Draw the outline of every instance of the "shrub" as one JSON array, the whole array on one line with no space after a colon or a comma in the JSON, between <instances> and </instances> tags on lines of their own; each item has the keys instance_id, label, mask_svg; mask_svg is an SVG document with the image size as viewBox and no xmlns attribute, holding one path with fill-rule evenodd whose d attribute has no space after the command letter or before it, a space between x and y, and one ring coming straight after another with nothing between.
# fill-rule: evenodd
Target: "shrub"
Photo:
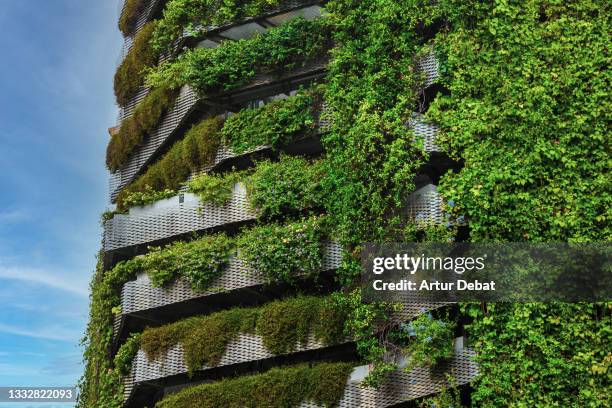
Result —
<instances>
[{"instance_id":1,"label":"shrub","mask_svg":"<svg viewBox=\"0 0 612 408\"><path fill-rule=\"evenodd\" d=\"M400 328L400 336L409 342L405 350L410 356L410 362L406 368L407 372L418 366L434 366L443 361L452 357L454 349L454 334L455 324L446 320L436 319L429 313L422 313L412 321L407 323L403 323Z\"/></svg>"},{"instance_id":2,"label":"shrub","mask_svg":"<svg viewBox=\"0 0 612 408\"><path fill-rule=\"evenodd\" d=\"M316 127L315 116L315 104L318 100L319 94L314 95L310 92L301 92L296 95L284 99L271 102L260 108L242 110L228 118L221 132L224 144L230 147L234 153L241 153L265 145L276 149L287 145L298 136L306 136Z\"/></svg>"},{"instance_id":3,"label":"shrub","mask_svg":"<svg viewBox=\"0 0 612 408\"><path fill-rule=\"evenodd\" d=\"M221 3L213 0L170 0L166 5L163 16L155 32L153 43L158 50L169 50L174 41L182 35L184 30L195 31L195 27L199 25L206 26L217 26L229 22L260 14L267 8L278 4L281 0L225 0Z\"/></svg>"},{"instance_id":4,"label":"shrub","mask_svg":"<svg viewBox=\"0 0 612 408\"><path fill-rule=\"evenodd\" d=\"M163 115L173 104L178 93L172 89L162 87L152 90L136 107L132 115L123 121L117 134L113 135L107 147L106 156L106 163L109 170L113 172L117 170L126 163L130 155L134 150L144 139L149 134L153 131Z\"/></svg>"},{"instance_id":5,"label":"shrub","mask_svg":"<svg viewBox=\"0 0 612 408\"><path fill-rule=\"evenodd\" d=\"M323 53L330 43L330 30L323 18L308 22L300 17L248 40L226 41L216 48L199 48L182 53L175 61L162 63L156 71L151 71L146 80L149 86L178 87L188 84L204 95L227 91L246 84L258 73L271 72L282 69L286 70L303 64L315 55Z\"/></svg>"},{"instance_id":6,"label":"shrub","mask_svg":"<svg viewBox=\"0 0 612 408\"><path fill-rule=\"evenodd\" d=\"M323 236L321 222L319 218L315 217L287 225L271 224L257 226L242 233L237 239L238 256L246 261L256 270L265 273L270 281L293 282L298 275L307 276L317 274L322 268L322 255L321 240Z\"/></svg>"},{"instance_id":7,"label":"shrub","mask_svg":"<svg viewBox=\"0 0 612 408\"><path fill-rule=\"evenodd\" d=\"M253 208L257 209L262 218L270 219L276 217L285 217L306 210L310 211L321 208L323 204L322 191L320 180L325 176L322 160L311 163L306 159L295 156L282 156L279 162L265 161L257 163L256 169L247 182L249 200Z\"/></svg>"},{"instance_id":8,"label":"shrub","mask_svg":"<svg viewBox=\"0 0 612 408\"><path fill-rule=\"evenodd\" d=\"M153 190L152 188L147 185L143 191L127 192L121 198L120 204L118 207L118 211L123 211L131 207L138 206L142 206L153 203L160 200L172 197L176 195L176 191L168 189L160 191Z\"/></svg>"},{"instance_id":9,"label":"shrub","mask_svg":"<svg viewBox=\"0 0 612 408\"><path fill-rule=\"evenodd\" d=\"M231 199L234 185L244 176L244 172L232 172L219 175L205 173L194 178L187 183L189 192L197 194L203 204L206 203L210 203L219 206L224 205Z\"/></svg>"},{"instance_id":10,"label":"shrub","mask_svg":"<svg viewBox=\"0 0 612 408\"><path fill-rule=\"evenodd\" d=\"M274 354L290 353L300 344L305 344L310 334L328 346L342 340L344 316L342 310L334 309L334 304L327 298L298 296L298 297L274 302L255 308L236 308L214 313L206 316L192 317L162 327L145 329L141 337L141 347L151 361L157 359L177 344L181 344L190 376L196 370L206 365L213 366L217 365L224 354L228 343L242 333L256 334L262 336L264 345ZM332 317L324 321L321 317Z\"/></svg>"},{"instance_id":11,"label":"shrub","mask_svg":"<svg viewBox=\"0 0 612 408\"><path fill-rule=\"evenodd\" d=\"M133 34L138 19L141 13L144 11L147 4L147 0L125 0L124 7L118 21L118 27L121 32L126 36Z\"/></svg>"},{"instance_id":12,"label":"shrub","mask_svg":"<svg viewBox=\"0 0 612 408\"><path fill-rule=\"evenodd\" d=\"M188 242L178 242L162 247L154 247L140 260L140 269L148 274L154 286L163 286L173 282L179 277L183 277L189 280L193 289L202 291L207 289L215 278L221 275L228 263L233 247L232 242L223 232L215 235L207 236Z\"/></svg>"},{"instance_id":13,"label":"shrub","mask_svg":"<svg viewBox=\"0 0 612 408\"><path fill-rule=\"evenodd\" d=\"M190 129L182 140L174 144L168 153L160 160L149 167L146 172L122 190L117 197L118 208L124 210L134 204L129 200L132 195L139 197L139 193L153 198L161 190L176 192L187 178L189 174L212 162L216 153L219 143L219 129L222 123L221 118L210 118L202 121Z\"/></svg>"},{"instance_id":14,"label":"shrub","mask_svg":"<svg viewBox=\"0 0 612 408\"><path fill-rule=\"evenodd\" d=\"M158 62L159 54L153 50L149 44L156 22L149 22L142 28L134 38L132 46L128 53L123 60L117 70L114 77L114 90L117 102L121 106L125 106L136 94L144 83L145 74L147 69L155 66Z\"/></svg>"},{"instance_id":15,"label":"shrub","mask_svg":"<svg viewBox=\"0 0 612 408\"><path fill-rule=\"evenodd\" d=\"M311 401L319 406L335 407L342 397L354 364L342 362L340 363L319 363L311 365L305 364L280 368L274 368L262 374L251 375L227 379L186 388L175 394L169 396L157 403L156 408L190 408L194 407L209 408L223 407L232 408L258 408L262 407L275 408L298 407L302 402Z\"/></svg>"}]
</instances>

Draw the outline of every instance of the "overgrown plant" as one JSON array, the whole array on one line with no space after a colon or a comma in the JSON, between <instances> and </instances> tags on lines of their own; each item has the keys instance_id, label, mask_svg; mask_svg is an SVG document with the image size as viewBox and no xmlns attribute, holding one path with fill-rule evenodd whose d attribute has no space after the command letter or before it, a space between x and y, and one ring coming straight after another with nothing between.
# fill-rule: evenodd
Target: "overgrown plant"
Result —
<instances>
[{"instance_id":1,"label":"overgrown plant","mask_svg":"<svg viewBox=\"0 0 612 408\"><path fill-rule=\"evenodd\" d=\"M125 106L137 94L144 82L145 75L147 69L155 66L158 62L159 54L152 49L150 45L150 39L155 28L156 22L152 21L144 25L134 38L131 48L117 69L114 78L114 90L117 102L121 106Z\"/></svg>"},{"instance_id":2,"label":"overgrown plant","mask_svg":"<svg viewBox=\"0 0 612 408\"><path fill-rule=\"evenodd\" d=\"M257 162L257 167L247 182L248 199L253 208L257 209L259 217L266 219L289 217L298 213L321 211L323 204L322 190L320 181L324 176L324 159L312 162L299 156L293 156L281 155L280 161L265 161Z\"/></svg>"},{"instance_id":3,"label":"overgrown plant","mask_svg":"<svg viewBox=\"0 0 612 408\"><path fill-rule=\"evenodd\" d=\"M283 71L302 65L315 56L324 54L330 45L330 30L325 18L309 21L299 17L247 40L225 41L216 48L198 48L184 52L174 61L162 63L157 69L150 72L147 78L148 86L174 88L189 84L202 95L210 95L248 84L257 73L270 73Z\"/></svg>"},{"instance_id":4,"label":"overgrown plant","mask_svg":"<svg viewBox=\"0 0 612 408\"><path fill-rule=\"evenodd\" d=\"M112 135L106 151L106 166L113 172L117 170L126 163L129 157L136 147L142 143L146 136L153 131L165 112L172 106L178 94L176 90L170 88L160 87L150 91L136 107L131 116L123 120L117 133Z\"/></svg>"},{"instance_id":5,"label":"overgrown plant","mask_svg":"<svg viewBox=\"0 0 612 408\"><path fill-rule=\"evenodd\" d=\"M313 133L316 126L316 120L318 116L321 104L320 88L309 91L302 91L295 95L284 99L272 101L260 108L243 109L228 118L221 132L223 143L236 153L242 153L263 146L271 146L274 150L285 146L294 141L298 136L305 137Z\"/></svg>"},{"instance_id":6,"label":"overgrown plant","mask_svg":"<svg viewBox=\"0 0 612 408\"><path fill-rule=\"evenodd\" d=\"M225 205L231 198L234 190L234 186L245 177L245 172L232 172L221 174L213 174L205 173L195 177L187 183L188 191L198 196L203 204L208 203L219 206Z\"/></svg>"},{"instance_id":7,"label":"overgrown plant","mask_svg":"<svg viewBox=\"0 0 612 408\"><path fill-rule=\"evenodd\" d=\"M148 168L146 172L122 190L117 197L117 205L121 211L138 204L132 199L141 197L142 204L148 204L156 196L167 196L163 191L167 191L169 196L171 191L176 193L191 173L196 172L213 160L220 142L219 130L223 122L219 117L205 119L188 130L183 140L175 143L166 155Z\"/></svg>"},{"instance_id":8,"label":"overgrown plant","mask_svg":"<svg viewBox=\"0 0 612 408\"><path fill-rule=\"evenodd\" d=\"M271 369L265 373L226 379L212 383L204 384L184 389L177 393L169 396L157 403L156 408L191 408L196 406L203 408L215 408L221 406L229 408L257 408L261 407L276 408L297 407L303 402L312 402L320 406L333 408L341 399L354 364L341 362L339 363L319 363L311 365L305 364L294 366Z\"/></svg>"},{"instance_id":9,"label":"overgrown plant","mask_svg":"<svg viewBox=\"0 0 612 408\"><path fill-rule=\"evenodd\" d=\"M147 0L125 0L124 7L121 13L120 17L118 21L118 28L125 36L129 36L133 34L135 29L138 18L145 9L147 4Z\"/></svg>"},{"instance_id":10,"label":"overgrown plant","mask_svg":"<svg viewBox=\"0 0 612 408\"><path fill-rule=\"evenodd\" d=\"M265 274L270 281L292 282L301 277L314 275L320 272L322 267L322 239L324 235L323 220L317 217L313 217L297 222L284 225L274 223L257 226L244 231L237 239L238 256L246 261L255 269Z\"/></svg>"},{"instance_id":11,"label":"overgrown plant","mask_svg":"<svg viewBox=\"0 0 612 408\"><path fill-rule=\"evenodd\" d=\"M152 44L159 50L169 50L172 44L182 36L186 30L190 35L197 37L199 32L209 26L218 26L230 22L261 14L265 10L278 4L281 0L226 0L221 3L213 0L170 0L166 5L163 16L155 32Z\"/></svg>"},{"instance_id":12,"label":"overgrown plant","mask_svg":"<svg viewBox=\"0 0 612 408\"><path fill-rule=\"evenodd\" d=\"M283 354L293 351L300 344L306 344L310 335L327 345L334 344L342 340L344 316L342 310L336 309L334 303L327 298L300 296L273 302L255 308L236 308L214 313L206 316L188 318L162 327L145 329L141 337L141 347L150 360L158 359L174 346L181 345L188 370L190 374L206 365L213 366L217 365L225 353L227 344L241 333L258 335L262 337L264 345L274 354Z\"/></svg>"}]
</instances>

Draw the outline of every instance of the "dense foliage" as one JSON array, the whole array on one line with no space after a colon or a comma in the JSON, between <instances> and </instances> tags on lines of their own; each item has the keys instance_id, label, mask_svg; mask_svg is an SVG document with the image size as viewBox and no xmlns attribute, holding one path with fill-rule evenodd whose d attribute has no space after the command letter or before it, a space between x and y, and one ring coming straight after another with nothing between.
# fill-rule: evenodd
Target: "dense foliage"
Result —
<instances>
[{"instance_id":1,"label":"dense foliage","mask_svg":"<svg viewBox=\"0 0 612 408\"><path fill-rule=\"evenodd\" d=\"M520 2L491 2L443 0L439 4L452 28L439 34L436 42L444 61L448 94L437 97L428 113L442 128L441 146L451 155L465 161L461 171L443 176L439 191L456 203L455 211L468 216L472 240L480 241L610 241L609 123L611 107L609 95L610 4L602 1L580 0L566 2L539 0ZM610 362L610 309L603 305L558 304L490 304L485 314L473 306L467 310L475 320L467 332L474 341L482 374L475 385L474 402L484 406L609 406Z\"/></svg>"},{"instance_id":2,"label":"dense foliage","mask_svg":"<svg viewBox=\"0 0 612 408\"><path fill-rule=\"evenodd\" d=\"M187 179L190 174L199 170L214 159L219 143L219 130L222 125L221 118L209 118L192 127L181 141L176 142L168 152L158 161L150 166L145 173L123 189L117 197L117 205L120 210L124 210L134 205L148 204L163 198L167 198L176 194L176 192Z\"/></svg>"},{"instance_id":3,"label":"dense foliage","mask_svg":"<svg viewBox=\"0 0 612 408\"><path fill-rule=\"evenodd\" d=\"M275 219L295 215L299 212L315 212L322 207L324 199L320 181L324 176L324 159L312 162L298 156L281 156L279 161L266 161L258 162L255 170L248 180L248 198L253 208L257 209L259 217L266 219Z\"/></svg>"},{"instance_id":4,"label":"dense foliage","mask_svg":"<svg viewBox=\"0 0 612 408\"><path fill-rule=\"evenodd\" d=\"M114 90L117 102L121 106L125 106L136 94L144 83L145 74L147 69L155 66L158 62L159 54L152 49L150 45L150 39L155 28L156 22L149 22L135 35L132 46L123 60L117 69L114 78Z\"/></svg>"},{"instance_id":5,"label":"dense foliage","mask_svg":"<svg viewBox=\"0 0 612 408\"><path fill-rule=\"evenodd\" d=\"M157 28L152 42L154 47L159 50L169 50L173 43L181 37L186 29L192 35L197 36L199 31L210 26L218 26L231 21L236 21L260 14L267 9L278 4L281 0L225 0L221 2L214 0L170 0L166 5L163 16Z\"/></svg>"},{"instance_id":6,"label":"dense foliage","mask_svg":"<svg viewBox=\"0 0 612 408\"><path fill-rule=\"evenodd\" d=\"M298 137L306 136L314 125L315 94L311 92L303 93L268 104L261 108L240 110L223 123L220 118L211 118L203 120L187 131L183 139L175 143L172 147L160 160L149 167L146 172L122 190L117 199L118 210L123 211L132 206L148 204L163 198L168 198L186 181L189 175L211 165L222 141L236 154L265 145L274 148L284 147ZM201 190L194 184L194 190Z\"/></svg>"},{"instance_id":7,"label":"dense foliage","mask_svg":"<svg viewBox=\"0 0 612 408\"><path fill-rule=\"evenodd\" d=\"M231 172L222 174L204 173L195 177L187 183L188 191L197 195L202 203L208 203L219 206L226 204L231 198L236 183L240 182L245 176L243 172Z\"/></svg>"},{"instance_id":8,"label":"dense foliage","mask_svg":"<svg viewBox=\"0 0 612 408\"><path fill-rule=\"evenodd\" d=\"M612 235L610 212L612 201L610 178L609 124L612 105L609 95L610 84L609 57L611 18L610 3L587 0L562 2L545 0L488 3L445 0L441 2L453 29L440 34L436 42L443 53L447 71L452 73L446 81L450 93L436 99L428 113L442 128L443 136L440 143L451 155L465 161L462 171L445 176L439 190L457 204L454 210L470 219L470 230L474 240L545 241L585 241L608 240Z\"/></svg>"},{"instance_id":9,"label":"dense foliage","mask_svg":"<svg viewBox=\"0 0 612 408\"><path fill-rule=\"evenodd\" d=\"M119 354L127 358L118 357L116 361L120 365L116 368L114 362L108 358L108 352L112 341L113 321L113 313L120 302L121 285L128 280L133 271L128 268L116 268L110 271L104 271L100 260L91 283L90 308L88 325L82 343L85 348L84 357L85 372L79 383L79 394L78 403L79 407L121 407L123 402L123 392L122 375L125 371L128 358L132 353L133 346L124 346L125 353Z\"/></svg>"},{"instance_id":10,"label":"dense foliage","mask_svg":"<svg viewBox=\"0 0 612 408\"><path fill-rule=\"evenodd\" d=\"M303 137L313 133L316 126L315 116L317 117L320 106L320 94L317 89L313 91L302 92L284 99L272 101L260 108L244 109L229 117L226 122L221 132L223 141L234 153L242 153L263 146L270 146L275 149L288 145L299 135Z\"/></svg>"},{"instance_id":11,"label":"dense foliage","mask_svg":"<svg viewBox=\"0 0 612 408\"><path fill-rule=\"evenodd\" d=\"M250 264L257 270L265 273L270 281L292 282L299 276L311 276L321 271L322 261L322 253L321 240L323 236L322 220L315 217L284 225L272 223L259 226L246 230L238 237L239 256Z\"/></svg>"},{"instance_id":12,"label":"dense foliage","mask_svg":"<svg viewBox=\"0 0 612 408\"><path fill-rule=\"evenodd\" d=\"M612 375L612 304L600 305L577 303L556 303L552 304L536 303L488 304L486 313L477 305L466 305L465 310L475 319L468 331L478 353L477 361L483 374L479 378L472 396L473 403L477 406L495 407L510 406L609 407L612 402L610 390Z\"/></svg>"},{"instance_id":13,"label":"dense foliage","mask_svg":"<svg viewBox=\"0 0 612 408\"><path fill-rule=\"evenodd\" d=\"M181 345L187 367L190 373L204 366L216 366L225 353L227 344L241 333L254 334L262 337L264 346L274 354L285 354L294 350L299 344L306 345L309 335L327 345L334 344L342 340L344 318L343 311L335 307L334 303L328 298L297 296L299 297L276 301L254 308L236 308L213 313L205 316L190 317L165 326L146 329L141 335L140 346L150 360L157 359L176 345Z\"/></svg>"},{"instance_id":14,"label":"dense foliage","mask_svg":"<svg viewBox=\"0 0 612 408\"><path fill-rule=\"evenodd\" d=\"M188 83L204 94L228 90L248 82L256 73L288 69L325 50L332 30L334 44L325 93L331 130L321 139L328 154L320 174L316 164L311 171L323 176L313 190L327 213L326 218L355 256L347 256L337 277L346 289L334 295L335 304L343 306L345 326L356 340L359 353L374 366L374 374L366 383L375 385L394 367L383 360L388 349L373 330L390 312L384 305L362 304L356 282L361 268L356 258L362 242L392 240L452 240L456 229L443 226L423 230L399 217L403 197L415 188L411 180L427 159L404 124L413 110L425 111L431 101L424 99L421 74L415 68L416 55L435 48L446 90L435 97L426 115L442 129L437 143L463 167L442 177L440 189L454 214L467 216L472 241L608 241L610 237L609 130L610 114L610 4L596 0L460 1L331 0L327 5L329 16L319 22L297 20L248 41L226 42L216 50L194 49L149 75L149 84L175 87ZM612 338L610 304L525 304L463 305L462 316L473 320L466 328L482 374L473 384L473 404L490 407L521 406L609 406ZM296 381L272 369L275 377L245 377L190 388L159 403L160 407L217 406L220 400L228 406L296 406L316 386L305 380ZM280 234L281 227L275 224L255 228L237 239L239 254L275 279L291 281L294 271L310 271L320 260L320 232L297 227ZM95 277L88 342L84 401L105 402L116 388L112 365L99 356L109 338L106 331L94 332L93 328L106 327L112 314L98 305L112 305L108 283L126 274L113 270L108 281ZM450 356L453 324L424 315L385 334L405 343L418 364L433 364ZM169 21L160 23L154 37L155 47L166 46L184 28L210 17L202 17L208 1L176 1ZM268 110L245 111L230 118L226 140L238 150L252 148L261 141L247 129L277 126L266 117ZM264 161L258 182L270 198L280 184L293 193L301 178L298 165L279 168ZM296 203L310 203L310 190L306 188L288 196L265 199L253 192L251 197L274 218ZM311 118L295 114L306 104L304 98L270 107L288 128L303 128ZM222 330L253 329L258 320L241 308L233 316L209 324ZM458 405L458 397L454 391L423 401L423 406ZM190 357L196 362L205 353L215 361L225 349L211 347ZM284 140L285 135L277 132L267 140ZM299 253L299 264L284 257ZM287 312L280 307L274 314L283 317ZM424 28L436 26L437 34Z\"/></svg>"},{"instance_id":15,"label":"dense foliage","mask_svg":"<svg viewBox=\"0 0 612 408\"><path fill-rule=\"evenodd\" d=\"M106 164L109 170L114 172L126 163L130 155L137 146L141 144L145 137L153 131L161 119L163 114L172 106L178 94L175 89L160 87L150 91L136 107L131 116L123 120L117 133L112 135L106 151Z\"/></svg>"},{"instance_id":16,"label":"dense foliage","mask_svg":"<svg viewBox=\"0 0 612 408\"><path fill-rule=\"evenodd\" d=\"M125 0L124 6L118 21L118 27L122 33L126 36L132 35L135 29L138 18L145 9L147 5L148 1L146 0Z\"/></svg>"},{"instance_id":17,"label":"dense foliage","mask_svg":"<svg viewBox=\"0 0 612 408\"><path fill-rule=\"evenodd\" d=\"M190 408L194 407L209 408L216 408L221 406L229 408L258 408L262 407L275 408L298 407L303 401L312 401L318 405L331 408L337 404L342 397L345 386L353 367L352 363L319 363L311 365L306 364L281 368L274 368L264 373L219 381L187 388L158 402L155 408Z\"/></svg>"},{"instance_id":18,"label":"dense foliage","mask_svg":"<svg viewBox=\"0 0 612 408\"><path fill-rule=\"evenodd\" d=\"M147 79L149 86L178 87L188 84L203 95L227 91L247 84L259 73L278 73L302 65L315 56L321 56L330 45L329 37L330 29L324 18L308 21L302 18L296 18L247 40L225 41L215 48L199 48L183 52L176 60L160 64L157 70L150 72Z\"/></svg>"}]
</instances>

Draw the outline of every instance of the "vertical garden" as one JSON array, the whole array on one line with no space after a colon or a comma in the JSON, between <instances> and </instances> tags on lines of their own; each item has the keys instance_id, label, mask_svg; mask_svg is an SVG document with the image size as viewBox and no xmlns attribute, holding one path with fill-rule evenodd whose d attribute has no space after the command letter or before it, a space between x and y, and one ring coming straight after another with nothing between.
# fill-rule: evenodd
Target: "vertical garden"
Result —
<instances>
[{"instance_id":1,"label":"vertical garden","mask_svg":"<svg viewBox=\"0 0 612 408\"><path fill-rule=\"evenodd\" d=\"M117 68L113 86L122 114L106 149L113 209L103 215L104 240L91 286L90 320L83 340L85 371L80 383L79 407L297 407L307 402L322 406L392 406L404 402L422 407L459 406L606 407L612 405L612 303L472 303L428 307L411 314L392 305L365 303L361 300L359 254L365 242L607 242L612 235L610 181L610 2L601 1L431 1L125 0L119 21L128 49ZM411 211L411 196L432 184L437 198L429 216ZM434 149L414 124L415 117L436 129ZM411 356L407 364L389 356ZM456 367L478 367L461 373Z\"/></svg>"}]
</instances>

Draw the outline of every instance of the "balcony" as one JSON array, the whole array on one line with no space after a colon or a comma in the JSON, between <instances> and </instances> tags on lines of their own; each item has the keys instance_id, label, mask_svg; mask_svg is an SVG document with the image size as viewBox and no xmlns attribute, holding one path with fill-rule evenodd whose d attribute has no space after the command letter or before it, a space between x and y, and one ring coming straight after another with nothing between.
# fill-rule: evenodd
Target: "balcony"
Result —
<instances>
[{"instance_id":1,"label":"balcony","mask_svg":"<svg viewBox=\"0 0 612 408\"><path fill-rule=\"evenodd\" d=\"M362 381L371 372L372 366L358 366L354 368L347 382L343 396L336 407L345 408L361 407L376 408L391 407L436 393L449 386L449 375L453 378L455 387L467 384L478 375L478 366L473 360L475 353L465 345L464 338L460 337L454 341L455 352L452 358L436 367L417 367L408 372L402 369L407 364L405 359L397 361L399 369L389 374L378 389L372 388L362 385ZM185 379L184 375L185 369L182 354L178 348L166 354L162 362L149 363L145 355L140 350L132 366L132 373L124 380L125 388L125 397L128 406L136 406L134 402L144 403L138 400L140 387L147 387L157 395L156 399L201 382ZM222 361L233 365L244 356L253 360L267 356L267 352L260 350L261 341L254 336L243 336L231 343ZM299 408L321 408L311 402L303 402ZM299 351L304 352L317 345L310 342ZM177 374L183 376L183 382L170 380ZM247 356L249 350L254 350L251 356ZM150 398L146 403L155 403ZM167 375L163 379L158 376Z\"/></svg>"},{"instance_id":2,"label":"balcony","mask_svg":"<svg viewBox=\"0 0 612 408\"><path fill-rule=\"evenodd\" d=\"M205 112L213 110L216 106L239 105L251 100L257 99L281 93L291 89L296 89L322 77L327 64L327 58L319 58L297 69L290 71L279 77L271 74L258 75L249 85L222 94L210 99L198 97L192 89L186 86L182 88L173 108L164 115L159 125L132 154L127 164L120 170L111 174L109 185L111 201L115 200L121 189L134 180L155 157L159 152L160 148L171 140L182 129L191 124Z\"/></svg>"},{"instance_id":3,"label":"balcony","mask_svg":"<svg viewBox=\"0 0 612 408\"><path fill-rule=\"evenodd\" d=\"M229 307L245 303L245 301L255 302L277 297L278 293L283 293L283 289L267 281L264 273L255 270L240 258L234 257L230 261L223 275L215 280L207 291L195 291L186 280L179 279L167 287L153 287L146 274L139 275L136 280L127 282L123 287L121 293L121 313L115 317L114 334L115 344L121 341L126 333L144 330L145 326L172 322L184 317L206 313L224 307ZM324 242L322 246L323 255L321 273L337 269L340 265L342 257L342 247L336 242Z\"/></svg>"},{"instance_id":4,"label":"balcony","mask_svg":"<svg viewBox=\"0 0 612 408\"><path fill-rule=\"evenodd\" d=\"M255 220L256 214L249 204L247 198L246 189L243 184L237 184L228 203L222 206L201 203L197 196L193 194L184 194L160 201L148 206L131 208L128 214L118 214L104 224L104 250L108 252L123 248L131 247L143 244L153 244L159 241L171 238L175 238L188 233L206 230L221 226L225 226Z\"/></svg>"}]
</instances>

